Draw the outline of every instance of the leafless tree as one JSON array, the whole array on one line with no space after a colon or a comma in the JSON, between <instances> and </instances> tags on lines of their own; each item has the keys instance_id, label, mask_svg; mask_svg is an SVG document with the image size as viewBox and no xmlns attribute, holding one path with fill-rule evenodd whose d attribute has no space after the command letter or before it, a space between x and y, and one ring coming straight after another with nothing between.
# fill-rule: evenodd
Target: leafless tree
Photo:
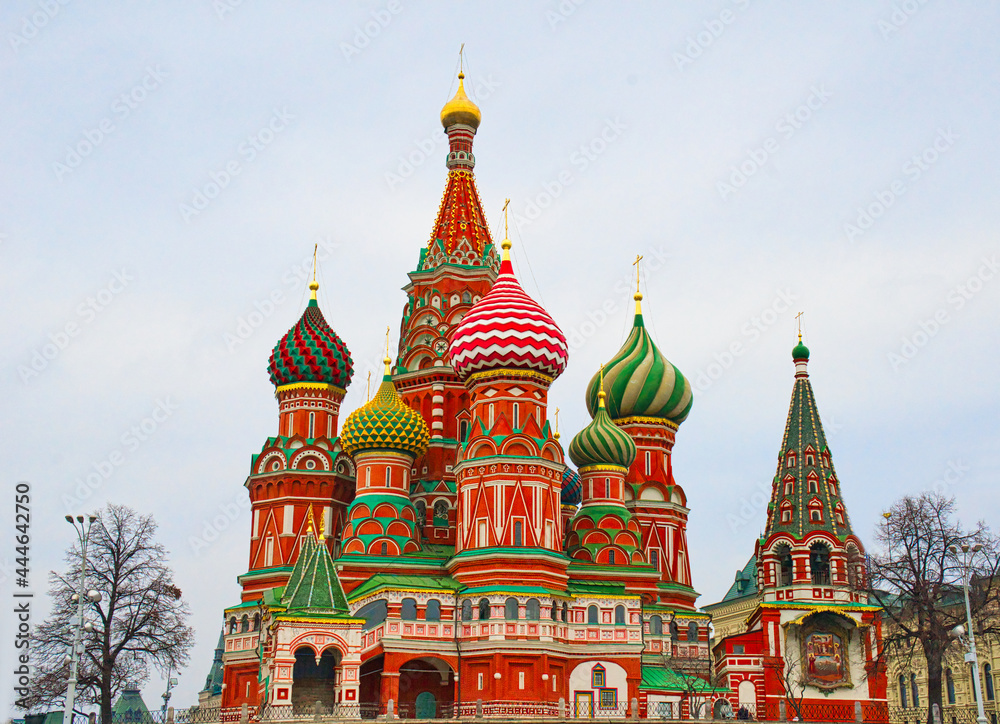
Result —
<instances>
[{"instance_id":1,"label":"leafless tree","mask_svg":"<svg viewBox=\"0 0 1000 724\"><path fill-rule=\"evenodd\" d=\"M945 655L959 644L951 633L955 627L966 623L962 584L964 572L961 556L951 552L952 547L983 546L970 565L970 604L976 637L995 637L1000 635L1000 619L997 615L1000 598L1000 541L982 521L967 531L955 520L955 500L935 493L925 493L915 497L905 497L893 505L874 533L880 552L870 557L867 590L871 602L884 607L883 647L877 664L884 667L887 660L909 660L916 652L925 658L928 677L928 724L932 724L931 713L934 704L942 705L941 684Z\"/></svg>"},{"instance_id":2,"label":"leafless tree","mask_svg":"<svg viewBox=\"0 0 1000 724\"><path fill-rule=\"evenodd\" d=\"M793 712L798 721L803 721L803 703L806 692L806 682L803 670L800 662L784 660L783 665L782 683L784 690L784 699L787 705L791 710L788 714Z\"/></svg>"},{"instance_id":3,"label":"leafless tree","mask_svg":"<svg viewBox=\"0 0 1000 724\"><path fill-rule=\"evenodd\" d=\"M87 602L85 619L93 624L93 632L83 634L83 653L78 669L78 701L100 705L102 722L110 724L113 699L126 684L140 684L148 680L151 667L163 673L168 668L176 672L187 663L194 632L185 624L190 611L174 583L165 548L154 540L157 525L151 516L142 516L128 507L109 504L99 515L92 528L88 556L87 587L103 594L99 603ZM71 598L79 586L80 549L76 544L66 552L66 573L50 572L51 615L33 634L33 660L35 675L29 686L29 693L16 704L26 710L64 703L68 673L67 654L72 644L76 607Z\"/></svg>"}]
</instances>

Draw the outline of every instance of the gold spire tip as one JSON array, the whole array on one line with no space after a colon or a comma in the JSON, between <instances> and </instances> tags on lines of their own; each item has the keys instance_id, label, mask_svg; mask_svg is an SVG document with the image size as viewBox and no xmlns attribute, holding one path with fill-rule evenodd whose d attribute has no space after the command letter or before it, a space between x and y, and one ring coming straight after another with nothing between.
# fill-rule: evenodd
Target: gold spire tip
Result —
<instances>
[{"instance_id":1,"label":"gold spire tip","mask_svg":"<svg viewBox=\"0 0 1000 724\"><path fill-rule=\"evenodd\" d=\"M805 312L800 311L796 316L797 323L798 327L798 342L801 343L802 341L802 331L801 318Z\"/></svg>"},{"instance_id":2,"label":"gold spire tip","mask_svg":"<svg viewBox=\"0 0 1000 724\"><path fill-rule=\"evenodd\" d=\"M312 273L313 271L312 280L309 285L309 288L311 292L311 299L316 301L317 297L316 292L319 286L316 279L317 269L317 262L318 242L314 246L313 264Z\"/></svg>"},{"instance_id":3,"label":"gold spire tip","mask_svg":"<svg viewBox=\"0 0 1000 724\"><path fill-rule=\"evenodd\" d=\"M555 426L554 439L558 440L560 437L559 428L558 430L559 424L559 418L560 408L556 406L555 413Z\"/></svg>"},{"instance_id":4,"label":"gold spire tip","mask_svg":"<svg viewBox=\"0 0 1000 724\"><path fill-rule=\"evenodd\" d=\"M387 324L386 333L385 355L383 359L383 362L385 366L384 374L389 375L391 371L390 367L391 363L391 359L389 353L389 346L390 326Z\"/></svg>"},{"instance_id":5,"label":"gold spire tip","mask_svg":"<svg viewBox=\"0 0 1000 724\"><path fill-rule=\"evenodd\" d=\"M313 514L312 505L310 504L307 509L306 520L307 527L306 528L306 534L313 534L314 530L313 523Z\"/></svg>"},{"instance_id":6,"label":"gold spire tip","mask_svg":"<svg viewBox=\"0 0 1000 724\"><path fill-rule=\"evenodd\" d=\"M318 537L321 542L325 540L326 535L325 534L325 514L320 516L319 530Z\"/></svg>"},{"instance_id":7,"label":"gold spire tip","mask_svg":"<svg viewBox=\"0 0 1000 724\"><path fill-rule=\"evenodd\" d=\"M509 197L505 201L503 208L504 220L504 239L501 244L501 247L503 251L503 260L509 260L510 258L509 251L512 245L509 238L508 217L508 208L510 201Z\"/></svg>"}]
</instances>

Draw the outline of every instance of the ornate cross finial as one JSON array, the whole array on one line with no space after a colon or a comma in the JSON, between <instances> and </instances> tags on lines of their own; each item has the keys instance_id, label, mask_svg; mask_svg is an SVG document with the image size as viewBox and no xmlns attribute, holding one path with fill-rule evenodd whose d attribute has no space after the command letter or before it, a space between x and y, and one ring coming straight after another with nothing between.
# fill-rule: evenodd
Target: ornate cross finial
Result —
<instances>
[{"instance_id":1,"label":"ornate cross finial","mask_svg":"<svg viewBox=\"0 0 1000 724\"><path fill-rule=\"evenodd\" d=\"M459 53L460 57L460 74L464 75L464 47L465 43L462 43L460 49Z\"/></svg>"},{"instance_id":2,"label":"ornate cross finial","mask_svg":"<svg viewBox=\"0 0 1000 724\"><path fill-rule=\"evenodd\" d=\"M307 535L311 535L314 533L313 518L313 513L312 504L309 504L307 511L306 518L307 518L306 523L307 524L306 531Z\"/></svg>"},{"instance_id":3,"label":"ornate cross finial","mask_svg":"<svg viewBox=\"0 0 1000 724\"><path fill-rule=\"evenodd\" d=\"M797 323L798 327L798 340L801 344L802 338L802 331L801 318L805 312L800 311L796 316Z\"/></svg>"},{"instance_id":4,"label":"ornate cross finial","mask_svg":"<svg viewBox=\"0 0 1000 724\"><path fill-rule=\"evenodd\" d=\"M554 437L557 441L560 437L559 429L559 417L560 409L558 406L555 410L555 428Z\"/></svg>"},{"instance_id":5,"label":"ornate cross finial","mask_svg":"<svg viewBox=\"0 0 1000 724\"><path fill-rule=\"evenodd\" d=\"M636 303L636 315L641 314L641 301L643 297L640 291L640 263L644 256L637 254L636 258L633 264L636 268L636 291L633 297Z\"/></svg>"},{"instance_id":6,"label":"ornate cross finial","mask_svg":"<svg viewBox=\"0 0 1000 724\"><path fill-rule=\"evenodd\" d=\"M312 271L313 275L312 280L309 285L309 289L311 290L311 299L316 301L317 297L318 282L316 281L317 265L317 261L318 243L314 244L313 267Z\"/></svg>"},{"instance_id":7,"label":"ornate cross finial","mask_svg":"<svg viewBox=\"0 0 1000 724\"><path fill-rule=\"evenodd\" d=\"M383 361L385 365L385 369L384 374L389 376L390 372L390 368L391 360L389 353L389 347L390 327L391 326L387 325L386 332L385 355Z\"/></svg>"},{"instance_id":8,"label":"ornate cross finial","mask_svg":"<svg viewBox=\"0 0 1000 724\"><path fill-rule=\"evenodd\" d=\"M605 406L605 402L606 394L604 388L604 376L603 372L604 368L604 364L602 363L600 368L599 375L599 388L598 399L599 409L603 409Z\"/></svg>"},{"instance_id":9,"label":"ornate cross finial","mask_svg":"<svg viewBox=\"0 0 1000 724\"><path fill-rule=\"evenodd\" d=\"M508 207L511 200L507 197L502 210L504 215L504 238L501 245L503 252L502 260L509 260L510 258L509 251L511 247L511 243L509 239L508 226Z\"/></svg>"},{"instance_id":10,"label":"ornate cross finial","mask_svg":"<svg viewBox=\"0 0 1000 724\"><path fill-rule=\"evenodd\" d=\"M370 390L371 374L371 370L369 370L367 375L366 396L366 402L370 401Z\"/></svg>"}]
</instances>

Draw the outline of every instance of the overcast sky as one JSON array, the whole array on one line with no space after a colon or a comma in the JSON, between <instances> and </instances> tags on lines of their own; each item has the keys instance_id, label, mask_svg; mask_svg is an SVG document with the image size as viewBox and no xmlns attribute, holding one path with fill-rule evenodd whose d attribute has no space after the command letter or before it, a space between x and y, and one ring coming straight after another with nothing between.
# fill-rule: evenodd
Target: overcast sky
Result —
<instances>
[{"instance_id":1,"label":"overcast sky","mask_svg":"<svg viewBox=\"0 0 1000 724\"><path fill-rule=\"evenodd\" d=\"M504 197L512 198L514 256L523 287L546 307L572 341L569 368L550 391L566 441L586 423L585 382L619 347L630 323L632 260L643 253L646 318L663 353L691 379L699 394L673 451L676 479L689 494L691 567L702 605L718 600L749 556L761 528L792 387L796 313L802 310L811 377L855 531L867 542L881 512L899 497L939 487L956 496L963 520L997 522L1000 284L997 187L1000 7L995 4L913 0L823 3L736 1L627 4L616 2L479 3L194 1L139 3L7 0L0 10L0 150L4 164L0 184L0 388L7 516L18 480L33 487L31 587L39 596L74 535L62 515L89 512L112 500L154 515L192 613L198 643L171 703L192 705L210 666L224 607L240 600L236 576L247 568L249 517L244 483L251 456L277 428L277 408L266 370L269 351L305 307L309 256L321 242L320 306L352 352L357 371L341 418L364 400L366 372L378 369L386 324L397 334L405 284L432 227L446 177L439 109L454 91L459 45L466 43L467 88L484 114L475 145L477 182L490 224L498 229ZM0 682L13 667L13 539L1 542ZM157 676L144 688L147 704L158 707L164 683ZM95 489L77 488L97 468L109 473ZM10 687L4 683L0 705L9 709Z\"/></svg>"}]
</instances>

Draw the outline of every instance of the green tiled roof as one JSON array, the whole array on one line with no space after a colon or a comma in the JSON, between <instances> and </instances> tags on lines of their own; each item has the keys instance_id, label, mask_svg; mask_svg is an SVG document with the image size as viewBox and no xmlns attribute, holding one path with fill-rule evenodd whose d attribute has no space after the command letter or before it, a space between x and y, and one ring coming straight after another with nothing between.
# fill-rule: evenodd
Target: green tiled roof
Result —
<instances>
[{"instance_id":1,"label":"green tiled roof","mask_svg":"<svg viewBox=\"0 0 1000 724\"><path fill-rule=\"evenodd\" d=\"M568 582L567 587L570 594L579 595L626 595L626 591L624 583L615 582L593 581L572 580Z\"/></svg>"},{"instance_id":2,"label":"green tiled roof","mask_svg":"<svg viewBox=\"0 0 1000 724\"><path fill-rule=\"evenodd\" d=\"M729 689L721 687L714 687L704 680L700 678L678 672L670 668L654 666L642 666L640 688L674 692L695 691L699 693L717 692L722 693L728 693Z\"/></svg>"},{"instance_id":3,"label":"green tiled roof","mask_svg":"<svg viewBox=\"0 0 1000 724\"><path fill-rule=\"evenodd\" d=\"M723 603L750 596L756 595L757 591L756 583L757 573L757 563L755 555L751 557L744 568L736 573L734 582L723 598L719 603Z\"/></svg>"},{"instance_id":4,"label":"green tiled roof","mask_svg":"<svg viewBox=\"0 0 1000 724\"><path fill-rule=\"evenodd\" d=\"M303 538L300 552L291 576L285 589L282 604L289 613L321 613L325 614L348 613L347 601L336 573L330 553L324 543L318 543L314 535L307 533Z\"/></svg>"},{"instance_id":5,"label":"green tiled roof","mask_svg":"<svg viewBox=\"0 0 1000 724\"><path fill-rule=\"evenodd\" d=\"M410 590L444 591L452 593L461 587L459 583L448 577L405 575L386 573L380 573L373 576L352 591L350 595L350 600L357 600L378 590L389 588L400 588Z\"/></svg>"}]
</instances>

